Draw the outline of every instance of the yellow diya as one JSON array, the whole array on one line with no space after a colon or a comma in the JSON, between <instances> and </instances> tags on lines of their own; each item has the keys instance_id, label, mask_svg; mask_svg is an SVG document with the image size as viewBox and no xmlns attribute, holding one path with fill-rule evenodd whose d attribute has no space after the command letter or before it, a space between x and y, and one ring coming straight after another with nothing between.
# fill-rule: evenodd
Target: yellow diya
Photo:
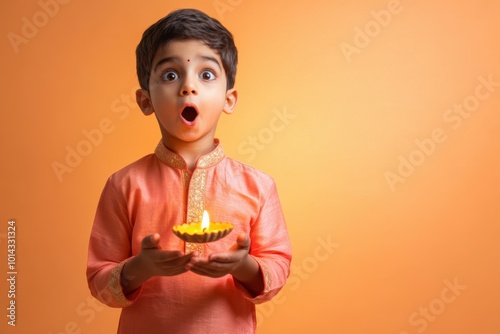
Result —
<instances>
[{"instance_id":1,"label":"yellow diya","mask_svg":"<svg viewBox=\"0 0 500 334\"><path fill-rule=\"evenodd\" d=\"M203 217L201 222L181 224L173 227L173 233L185 242L198 243L204 243L216 241L228 235L233 229L233 224L220 222L211 222L207 211L204 209Z\"/></svg>"}]
</instances>

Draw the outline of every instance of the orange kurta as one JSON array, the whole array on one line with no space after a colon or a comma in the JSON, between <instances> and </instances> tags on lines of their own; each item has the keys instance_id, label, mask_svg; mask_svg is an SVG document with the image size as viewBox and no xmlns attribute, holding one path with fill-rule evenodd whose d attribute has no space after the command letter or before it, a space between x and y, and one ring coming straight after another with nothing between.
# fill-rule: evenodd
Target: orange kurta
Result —
<instances>
[{"instance_id":1,"label":"orange kurta","mask_svg":"<svg viewBox=\"0 0 500 334\"><path fill-rule=\"evenodd\" d=\"M108 179L100 199L89 243L87 278L92 295L109 306L123 308L117 333L218 333L254 333L256 325L255 304L270 300L283 286L289 273L291 251L289 239L275 183L271 177L250 167L225 156L221 146L216 139L216 149L199 159L193 172L189 171L183 158L170 151L160 142L154 154L146 156L114 174ZM206 255L216 252L225 252L235 244L237 235L242 232L249 234L251 241L250 255L256 259L262 270L265 286L263 293L254 298L230 274L220 278L211 278L188 272L177 276L163 277L153 277L131 295L124 296L119 278L124 262L141 251L141 240L148 235L159 233L161 237L161 248L167 250L196 250ZM209 212L212 221L229 222L235 226L233 232L223 239L208 244L186 244L172 233L172 226L188 222L196 222L201 220L203 208Z\"/></svg>"}]
</instances>

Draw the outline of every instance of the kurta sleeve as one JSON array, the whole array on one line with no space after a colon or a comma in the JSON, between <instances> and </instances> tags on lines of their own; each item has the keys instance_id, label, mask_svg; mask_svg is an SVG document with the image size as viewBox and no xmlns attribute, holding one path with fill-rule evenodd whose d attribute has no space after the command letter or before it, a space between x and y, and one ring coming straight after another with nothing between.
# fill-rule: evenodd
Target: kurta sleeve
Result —
<instances>
[{"instance_id":1,"label":"kurta sleeve","mask_svg":"<svg viewBox=\"0 0 500 334\"><path fill-rule=\"evenodd\" d=\"M259 296L252 297L244 287L240 283L235 280L235 285L244 295L249 300L256 304L262 303L271 300L283 287L290 272L291 255L291 247L288 233L284 217L275 182L272 180L267 194L261 198L261 209L257 218L252 225L250 234L251 242L251 246L249 254L256 260L260 267L263 276L264 286L263 292Z\"/></svg>"},{"instance_id":2,"label":"kurta sleeve","mask_svg":"<svg viewBox=\"0 0 500 334\"><path fill-rule=\"evenodd\" d=\"M125 307L131 305L140 293L140 289L126 296L124 295L120 280L121 271L126 261L131 255L131 243L132 227L129 218L125 196L123 191L117 191L112 176L107 182L101 195L91 233L89 244L87 270L87 279L90 291L93 296L106 305L113 307Z\"/></svg>"}]
</instances>

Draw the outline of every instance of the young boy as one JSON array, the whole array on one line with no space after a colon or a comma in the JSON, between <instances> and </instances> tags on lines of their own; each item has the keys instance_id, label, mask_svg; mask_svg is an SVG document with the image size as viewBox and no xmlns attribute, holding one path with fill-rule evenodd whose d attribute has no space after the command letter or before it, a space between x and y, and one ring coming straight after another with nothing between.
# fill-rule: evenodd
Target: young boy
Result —
<instances>
[{"instance_id":1,"label":"young boy","mask_svg":"<svg viewBox=\"0 0 500 334\"><path fill-rule=\"evenodd\" d=\"M270 300L283 286L289 273L291 250L287 231L275 184L271 177L225 156L221 145L214 135L221 113L231 114L235 109L238 95L234 87L237 59L237 51L231 34L216 20L197 10L177 10L146 29L137 48L137 70L141 88L137 92L137 102L145 115L155 114L163 137L155 151L114 174L108 179L99 202L89 244L87 278L92 295L109 306L122 308L118 333L254 333L256 326L255 304ZM186 243L173 234L172 227L183 223L200 222L203 210L207 210L212 221L233 223L233 233L220 240L204 244Z\"/></svg>"}]
</instances>

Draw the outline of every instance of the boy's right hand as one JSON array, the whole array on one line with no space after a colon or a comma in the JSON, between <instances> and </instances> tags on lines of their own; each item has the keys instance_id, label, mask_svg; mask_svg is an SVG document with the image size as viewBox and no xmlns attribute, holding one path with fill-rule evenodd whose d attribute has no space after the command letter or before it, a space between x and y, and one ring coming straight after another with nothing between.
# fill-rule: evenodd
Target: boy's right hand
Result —
<instances>
[{"instance_id":1,"label":"boy's right hand","mask_svg":"<svg viewBox=\"0 0 500 334\"><path fill-rule=\"evenodd\" d=\"M142 241L142 247L141 252L126 262L121 273L121 283L125 294L128 294L140 287L145 282L154 276L172 276L181 274L187 271L186 266L190 261L194 253L184 255L181 251L174 251L162 250L160 244L160 235L156 232L155 234L144 237Z\"/></svg>"},{"instance_id":2,"label":"boy's right hand","mask_svg":"<svg viewBox=\"0 0 500 334\"><path fill-rule=\"evenodd\" d=\"M142 241L142 249L138 256L140 259L145 270L151 274L151 276L171 276L180 274L187 271L186 264L189 263L194 254L190 253L185 255L180 251L174 251L162 250L160 244L160 235L157 233L155 234L144 237Z\"/></svg>"}]
</instances>

